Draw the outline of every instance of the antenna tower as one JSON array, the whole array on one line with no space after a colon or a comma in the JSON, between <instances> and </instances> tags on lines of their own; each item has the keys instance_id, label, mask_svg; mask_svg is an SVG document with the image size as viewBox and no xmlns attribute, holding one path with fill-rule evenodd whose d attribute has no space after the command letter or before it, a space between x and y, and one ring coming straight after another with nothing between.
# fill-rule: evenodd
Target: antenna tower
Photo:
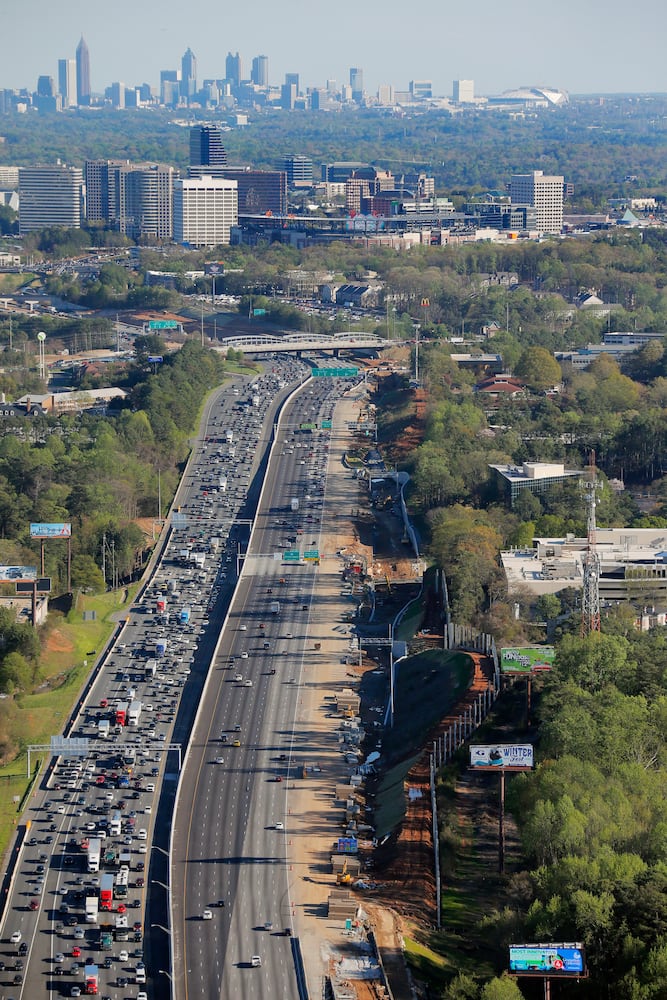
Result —
<instances>
[{"instance_id":1,"label":"antenna tower","mask_svg":"<svg viewBox=\"0 0 667 1000\"><path fill-rule=\"evenodd\" d=\"M601 488L601 484L595 475L595 452L591 451L585 480L582 485L584 490L588 513L587 520L587 546L583 561L583 582L581 635L586 636L593 632L600 632L600 604L599 591L600 561L596 546L596 517L595 512L597 504L596 494Z\"/></svg>"}]
</instances>

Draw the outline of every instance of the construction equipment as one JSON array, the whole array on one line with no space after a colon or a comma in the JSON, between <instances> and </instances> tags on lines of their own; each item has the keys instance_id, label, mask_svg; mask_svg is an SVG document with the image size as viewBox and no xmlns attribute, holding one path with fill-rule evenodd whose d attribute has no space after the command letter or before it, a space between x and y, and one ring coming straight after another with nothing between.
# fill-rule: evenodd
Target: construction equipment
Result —
<instances>
[{"instance_id":1,"label":"construction equipment","mask_svg":"<svg viewBox=\"0 0 667 1000\"><path fill-rule=\"evenodd\" d=\"M351 881L351 875L348 871L348 863L346 858L343 864L342 870L338 872L336 878L337 884L349 884Z\"/></svg>"}]
</instances>

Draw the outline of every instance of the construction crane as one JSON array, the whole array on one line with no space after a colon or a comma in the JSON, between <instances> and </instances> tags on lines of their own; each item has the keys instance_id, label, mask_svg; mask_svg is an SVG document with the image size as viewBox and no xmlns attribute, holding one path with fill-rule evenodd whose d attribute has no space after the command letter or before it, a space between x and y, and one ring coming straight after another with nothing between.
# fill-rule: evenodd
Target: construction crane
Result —
<instances>
[{"instance_id":1,"label":"construction crane","mask_svg":"<svg viewBox=\"0 0 667 1000\"><path fill-rule=\"evenodd\" d=\"M595 475L595 452L591 451L583 487L587 506L587 546L583 561L583 581L581 633L582 637L601 630L600 615L599 580L600 576L600 560L596 545L596 519L597 493L601 488L601 484Z\"/></svg>"}]
</instances>

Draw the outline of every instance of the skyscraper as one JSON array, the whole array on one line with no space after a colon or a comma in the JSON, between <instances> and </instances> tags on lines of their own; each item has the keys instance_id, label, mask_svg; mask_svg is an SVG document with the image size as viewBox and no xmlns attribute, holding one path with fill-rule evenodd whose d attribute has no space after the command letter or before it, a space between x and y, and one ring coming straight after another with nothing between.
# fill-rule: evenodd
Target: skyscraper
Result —
<instances>
[{"instance_id":1,"label":"skyscraper","mask_svg":"<svg viewBox=\"0 0 667 1000\"><path fill-rule=\"evenodd\" d=\"M251 74L251 82L256 86L265 90L269 86L268 77L268 57L264 55L259 55L253 58Z\"/></svg>"},{"instance_id":2,"label":"skyscraper","mask_svg":"<svg viewBox=\"0 0 667 1000\"><path fill-rule=\"evenodd\" d=\"M226 58L226 78L233 88L238 88L242 78L242 61L238 51L234 56L230 51Z\"/></svg>"},{"instance_id":3,"label":"skyscraper","mask_svg":"<svg viewBox=\"0 0 667 1000\"><path fill-rule=\"evenodd\" d=\"M182 58L181 68L181 96L187 100L191 100L197 91L197 63L196 58L189 46Z\"/></svg>"},{"instance_id":4,"label":"skyscraper","mask_svg":"<svg viewBox=\"0 0 667 1000\"><path fill-rule=\"evenodd\" d=\"M62 107L65 108L75 106L77 97L77 80L76 59L60 59L58 62L58 91L62 99Z\"/></svg>"},{"instance_id":5,"label":"skyscraper","mask_svg":"<svg viewBox=\"0 0 667 1000\"><path fill-rule=\"evenodd\" d=\"M113 228L135 239L162 240L171 239L173 231L173 187L176 171L170 166L149 163L137 164L126 161L96 160L85 163L87 194L87 217L89 221L104 220L110 223Z\"/></svg>"},{"instance_id":6,"label":"skyscraper","mask_svg":"<svg viewBox=\"0 0 667 1000\"><path fill-rule=\"evenodd\" d=\"M359 104L363 99L363 69L358 67L351 67L349 73L349 80L352 93L352 100Z\"/></svg>"},{"instance_id":7,"label":"skyscraper","mask_svg":"<svg viewBox=\"0 0 667 1000\"><path fill-rule=\"evenodd\" d=\"M76 73L77 105L89 105L91 96L90 67L90 57L88 47L82 35L76 50Z\"/></svg>"},{"instance_id":8,"label":"skyscraper","mask_svg":"<svg viewBox=\"0 0 667 1000\"><path fill-rule=\"evenodd\" d=\"M224 165L227 161L225 149L222 142L222 131L220 126L211 124L204 124L191 127L190 132L190 166L213 166Z\"/></svg>"},{"instance_id":9,"label":"skyscraper","mask_svg":"<svg viewBox=\"0 0 667 1000\"><path fill-rule=\"evenodd\" d=\"M59 163L51 166L19 167L19 234L50 227L80 228L83 181L83 174L80 168L70 167Z\"/></svg>"},{"instance_id":10,"label":"skyscraper","mask_svg":"<svg viewBox=\"0 0 667 1000\"><path fill-rule=\"evenodd\" d=\"M540 232L559 234L563 224L563 192L564 176L545 176L542 170L538 170L529 174L512 175L510 185L510 198L512 205L528 206L535 209L535 227Z\"/></svg>"}]
</instances>

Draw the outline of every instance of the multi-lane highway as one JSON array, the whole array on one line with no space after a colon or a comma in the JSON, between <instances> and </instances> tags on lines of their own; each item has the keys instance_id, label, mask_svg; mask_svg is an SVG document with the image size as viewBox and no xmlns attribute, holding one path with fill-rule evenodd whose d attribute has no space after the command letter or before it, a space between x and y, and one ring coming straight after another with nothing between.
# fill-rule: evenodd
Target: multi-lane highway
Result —
<instances>
[{"instance_id":1,"label":"multi-lane highway","mask_svg":"<svg viewBox=\"0 0 667 1000\"><path fill-rule=\"evenodd\" d=\"M214 396L207 409L203 432L174 505L176 527L143 592L128 613L114 645L104 657L67 734L88 740L83 757L53 758L31 799L13 851L15 874L5 906L0 959L0 985L5 997L78 996L94 974L98 993L115 998L168 995L169 952L165 941L153 946L153 936L144 941L144 909L147 904L155 940L169 918L159 916L165 903L159 864L167 833L180 755L167 747L186 741L229 596L235 585L237 549L263 475L262 458L270 439L276 402L304 377L304 366L281 358L271 372L249 385L228 386ZM103 910L104 884L113 875L111 910ZM96 844L101 846L99 863L90 862Z\"/></svg>"},{"instance_id":2,"label":"multi-lane highway","mask_svg":"<svg viewBox=\"0 0 667 1000\"><path fill-rule=\"evenodd\" d=\"M298 732L295 723L301 669L307 637L315 562L292 564L275 555L286 551L318 552L329 436L300 431L301 424L329 422L341 384L312 381L286 406L280 420L248 554L207 683L182 778L173 833L172 886L175 997L193 999L232 996L254 998L299 997L289 894L289 780L307 761L307 733Z\"/></svg>"}]
</instances>

